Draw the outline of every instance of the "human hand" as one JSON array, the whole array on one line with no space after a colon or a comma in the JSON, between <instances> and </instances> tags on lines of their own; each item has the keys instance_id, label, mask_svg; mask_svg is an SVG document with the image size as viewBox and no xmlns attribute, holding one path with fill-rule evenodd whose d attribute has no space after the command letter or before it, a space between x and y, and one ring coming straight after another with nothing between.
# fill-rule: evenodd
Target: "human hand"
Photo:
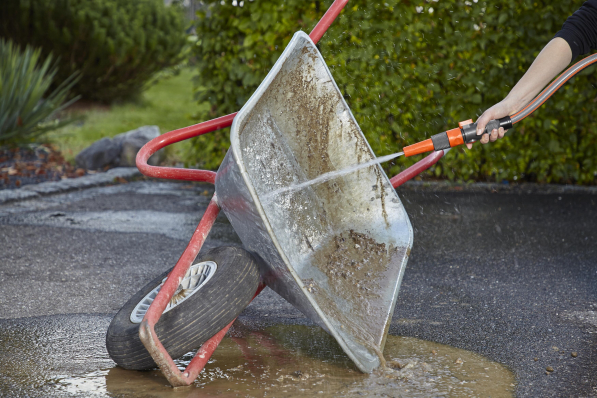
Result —
<instances>
[{"instance_id":1,"label":"human hand","mask_svg":"<svg viewBox=\"0 0 597 398\"><path fill-rule=\"evenodd\" d=\"M567 41L560 37L556 37L547 44L524 75L517 83L504 100L487 109L477 121L477 135L481 135L484 131L487 124L490 120L497 119L507 116L512 115L524 107L559 73L572 61L572 51ZM479 140L483 144L494 141L504 136L505 132L503 128L491 130L490 134L486 134ZM468 149L472 149L472 144L467 144Z\"/></svg>"},{"instance_id":2,"label":"human hand","mask_svg":"<svg viewBox=\"0 0 597 398\"><path fill-rule=\"evenodd\" d=\"M504 100L496 104L485 111L477 121L477 135L481 135L485 130L485 128L489 121L507 116L509 116L512 112L511 106L505 98ZM503 138L505 131L503 127L498 128L500 129L494 129L488 134L483 135L481 139L477 142L484 144L495 141L499 138ZM472 149L472 142L467 144L468 149Z\"/></svg>"}]
</instances>

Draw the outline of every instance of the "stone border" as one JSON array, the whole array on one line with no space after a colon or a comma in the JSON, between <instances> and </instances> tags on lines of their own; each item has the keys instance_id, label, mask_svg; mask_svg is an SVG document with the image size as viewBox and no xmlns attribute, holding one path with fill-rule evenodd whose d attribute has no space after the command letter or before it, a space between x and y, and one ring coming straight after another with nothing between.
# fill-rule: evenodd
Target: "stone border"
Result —
<instances>
[{"instance_id":1,"label":"stone border","mask_svg":"<svg viewBox=\"0 0 597 398\"><path fill-rule=\"evenodd\" d=\"M523 183L517 184L479 183L458 183L443 181L409 181L397 189L398 192L403 191L426 191L463 192L472 193L476 192L491 193L530 194L588 194L597 195L597 186L558 185L554 184Z\"/></svg>"},{"instance_id":2,"label":"stone border","mask_svg":"<svg viewBox=\"0 0 597 398\"><path fill-rule=\"evenodd\" d=\"M108 170L108 171L76 178L71 178L58 181L50 181L37 184L26 185L21 188L15 189L0 190L0 204L26 199L36 198L42 196L74 190L84 189L114 183L116 178L130 178L142 175L136 167L118 167Z\"/></svg>"}]
</instances>

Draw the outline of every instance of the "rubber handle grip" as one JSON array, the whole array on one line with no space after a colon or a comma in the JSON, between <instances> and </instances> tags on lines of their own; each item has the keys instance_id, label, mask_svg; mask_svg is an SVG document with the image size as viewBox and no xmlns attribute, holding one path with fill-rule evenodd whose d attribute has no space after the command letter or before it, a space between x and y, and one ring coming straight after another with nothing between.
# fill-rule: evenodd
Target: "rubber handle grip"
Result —
<instances>
[{"instance_id":1,"label":"rubber handle grip","mask_svg":"<svg viewBox=\"0 0 597 398\"><path fill-rule=\"evenodd\" d=\"M481 135L477 135L477 123L473 123L462 127L462 132L464 143L472 143L477 141L481 139L484 134L490 134L492 130L502 127L506 130L510 129L512 125L510 117L506 117L498 120L495 119L488 122L485 129Z\"/></svg>"}]
</instances>

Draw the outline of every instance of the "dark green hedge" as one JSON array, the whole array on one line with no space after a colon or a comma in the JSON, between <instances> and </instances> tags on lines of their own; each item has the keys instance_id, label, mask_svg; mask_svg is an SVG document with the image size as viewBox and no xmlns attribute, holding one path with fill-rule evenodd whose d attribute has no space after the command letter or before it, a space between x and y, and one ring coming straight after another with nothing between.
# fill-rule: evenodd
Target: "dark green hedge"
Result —
<instances>
[{"instance_id":1,"label":"dark green hedge","mask_svg":"<svg viewBox=\"0 0 597 398\"><path fill-rule=\"evenodd\" d=\"M62 81L76 71L81 72L81 78L73 90L84 98L109 102L113 100L134 95L155 72L176 62L185 40L182 14L177 8L164 6L164 0L1 0L0 5L0 36L12 39L17 44L41 47L45 56L50 54L59 59L59 74L56 81Z\"/></svg>"},{"instance_id":2,"label":"dark green hedge","mask_svg":"<svg viewBox=\"0 0 597 398\"><path fill-rule=\"evenodd\" d=\"M478 1L448 0L420 2L386 0L378 1L352 0L322 39L319 47L334 77L375 152L379 156L398 151L405 146L457 125L458 121L478 117L488 107L501 100L523 74L538 53L583 1L527 0ZM597 125L594 99L597 95L595 67L572 80L542 108L507 134L507 138L490 145L476 145L473 150L455 149L429 173L438 177L460 180L498 181L507 180L592 184L596 181L597 163ZM240 2L225 1L210 4L208 11L198 14L196 51L200 85L196 95L201 106L200 119L206 119L237 111L255 90L296 30L310 31L331 2L257 0ZM216 168L228 145L227 132L198 138L191 159L201 159L204 166ZM387 169L393 174L413 163L416 159L400 159Z\"/></svg>"}]
</instances>

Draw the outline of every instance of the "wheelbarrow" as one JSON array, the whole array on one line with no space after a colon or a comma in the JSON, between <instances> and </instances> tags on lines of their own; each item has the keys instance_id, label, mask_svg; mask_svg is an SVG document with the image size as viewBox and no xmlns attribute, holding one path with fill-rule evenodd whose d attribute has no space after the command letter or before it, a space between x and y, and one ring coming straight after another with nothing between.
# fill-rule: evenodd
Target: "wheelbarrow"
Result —
<instances>
[{"instance_id":1,"label":"wheelbarrow","mask_svg":"<svg viewBox=\"0 0 597 398\"><path fill-rule=\"evenodd\" d=\"M315 44L348 1L336 0L310 35L297 32L261 85L239 112L165 134L149 142L137 155L137 165L142 173L150 177L215 183L215 193L187 247L173 269L150 283L129 301L113 320L107 335L108 352L118 364L136 370L158 365L173 387L192 384L238 315L267 285L333 336L360 371L369 372L383 364L383 349L413 239L412 227L395 188L436 163L446 151L437 151L389 180L379 163L300 189L291 189L326 173L331 173L372 161L375 156L352 114ZM150 166L146 160L164 146L229 126L231 145L217 173L210 171ZM220 210L224 212L245 248L219 248L200 255L197 263L193 264ZM172 358L183 354L200 345L200 349L184 371L180 371Z\"/></svg>"}]
</instances>

